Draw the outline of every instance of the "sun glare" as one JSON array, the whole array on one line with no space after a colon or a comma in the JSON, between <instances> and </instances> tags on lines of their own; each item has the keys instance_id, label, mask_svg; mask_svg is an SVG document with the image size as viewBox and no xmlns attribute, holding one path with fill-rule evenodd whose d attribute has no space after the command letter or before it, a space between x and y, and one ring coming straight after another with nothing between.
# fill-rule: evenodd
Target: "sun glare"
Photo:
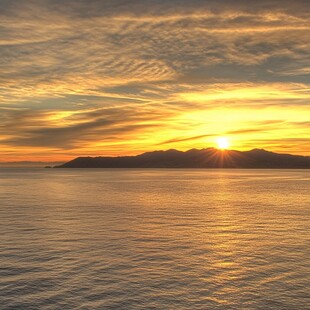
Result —
<instances>
[{"instance_id":1,"label":"sun glare","mask_svg":"<svg viewBox=\"0 0 310 310\"><path fill-rule=\"evenodd\" d=\"M218 138L216 142L217 142L218 149L224 150L228 148L230 144L229 143L228 138L224 137L219 137L221 138Z\"/></svg>"}]
</instances>

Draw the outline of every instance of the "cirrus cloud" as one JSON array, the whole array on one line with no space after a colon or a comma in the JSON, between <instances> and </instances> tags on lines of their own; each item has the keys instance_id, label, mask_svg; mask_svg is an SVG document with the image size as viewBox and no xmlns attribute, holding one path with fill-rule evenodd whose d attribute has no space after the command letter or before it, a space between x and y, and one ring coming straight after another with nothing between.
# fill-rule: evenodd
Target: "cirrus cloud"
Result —
<instances>
[{"instance_id":1,"label":"cirrus cloud","mask_svg":"<svg viewBox=\"0 0 310 310\"><path fill-rule=\"evenodd\" d=\"M102 153L112 154L149 150L166 140L175 147L186 148L193 142L198 147L210 142L214 135L229 133L244 137L235 145L241 148L245 145L264 147L263 141L270 139L289 141L292 152L308 153L309 149L304 143L300 149L300 139L309 140L305 125L302 130L300 125L309 119L309 10L309 1L282 1L266 0L248 5L248 1L191 1L190 7L185 0L162 1L144 0L125 1L73 0L66 1L52 0L8 1L0 0L0 142L3 157L13 161L14 155L24 151L29 158L35 153L41 158L50 153L63 157L63 149L69 154ZM261 128L262 119L273 121L279 117L267 113L278 113L286 126L274 127L266 131ZM264 109L264 113L247 130L249 116L248 106L255 112ZM232 117L241 110L238 122L227 122L229 112ZM272 148L281 152L284 143L277 143ZM191 117L197 114L205 115L206 121ZM252 133L252 141L245 143Z\"/></svg>"}]
</instances>

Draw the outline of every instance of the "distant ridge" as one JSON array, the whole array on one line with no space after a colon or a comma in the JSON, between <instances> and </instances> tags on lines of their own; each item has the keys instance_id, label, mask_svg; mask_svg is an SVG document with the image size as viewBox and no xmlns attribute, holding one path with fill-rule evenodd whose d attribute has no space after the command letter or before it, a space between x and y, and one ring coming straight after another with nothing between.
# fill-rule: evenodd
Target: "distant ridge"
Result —
<instances>
[{"instance_id":1,"label":"distant ridge","mask_svg":"<svg viewBox=\"0 0 310 310\"><path fill-rule=\"evenodd\" d=\"M15 161L13 162L0 162L0 168L41 168L45 166L51 166L60 165L64 163L62 162L58 162L52 161L54 162L32 161Z\"/></svg>"},{"instance_id":2,"label":"distant ridge","mask_svg":"<svg viewBox=\"0 0 310 310\"><path fill-rule=\"evenodd\" d=\"M54 168L262 168L269 168L310 169L310 156L302 156L286 154L280 154L271 152L261 149L255 149L243 152L232 150L225 150L223 151L213 148L200 149L202 150L192 149L184 152L172 149L165 151L160 151L148 152L135 156L109 157L80 157Z\"/></svg>"}]
</instances>

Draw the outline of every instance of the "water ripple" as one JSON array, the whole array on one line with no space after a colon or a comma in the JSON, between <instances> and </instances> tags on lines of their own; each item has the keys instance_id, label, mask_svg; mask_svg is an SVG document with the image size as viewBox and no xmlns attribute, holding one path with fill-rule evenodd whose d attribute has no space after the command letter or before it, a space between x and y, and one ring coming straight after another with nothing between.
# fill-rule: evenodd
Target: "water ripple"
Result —
<instances>
[{"instance_id":1,"label":"water ripple","mask_svg":"<svg viewBox=\"0 0 310 310\"><path fill-rule=\"evenodd\" d=\"M52 169L40 170L7 169L0 172L0 309L226 309L309 309L310 299L308 289L310 285L309 220L309 172L300 170L156 170L57 170Z\"/></svg>"}]
</instances>

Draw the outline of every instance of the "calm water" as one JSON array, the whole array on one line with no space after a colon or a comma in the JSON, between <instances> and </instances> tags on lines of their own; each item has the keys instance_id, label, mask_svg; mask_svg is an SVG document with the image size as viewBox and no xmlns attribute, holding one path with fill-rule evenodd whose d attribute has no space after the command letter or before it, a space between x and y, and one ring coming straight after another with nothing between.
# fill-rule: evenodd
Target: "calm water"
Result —
<instances>
[{"instance_id":1,"label":"calm water","mask_svg":"<svg viewBox=\"0 0 310 310\"><path fill-rule=\"evenodd\" d=\"M310 309L310 223L310 171L295 170L115 170L1 169L0 174L0 309L265 309Z\"/></svg>"}]
</instances>

